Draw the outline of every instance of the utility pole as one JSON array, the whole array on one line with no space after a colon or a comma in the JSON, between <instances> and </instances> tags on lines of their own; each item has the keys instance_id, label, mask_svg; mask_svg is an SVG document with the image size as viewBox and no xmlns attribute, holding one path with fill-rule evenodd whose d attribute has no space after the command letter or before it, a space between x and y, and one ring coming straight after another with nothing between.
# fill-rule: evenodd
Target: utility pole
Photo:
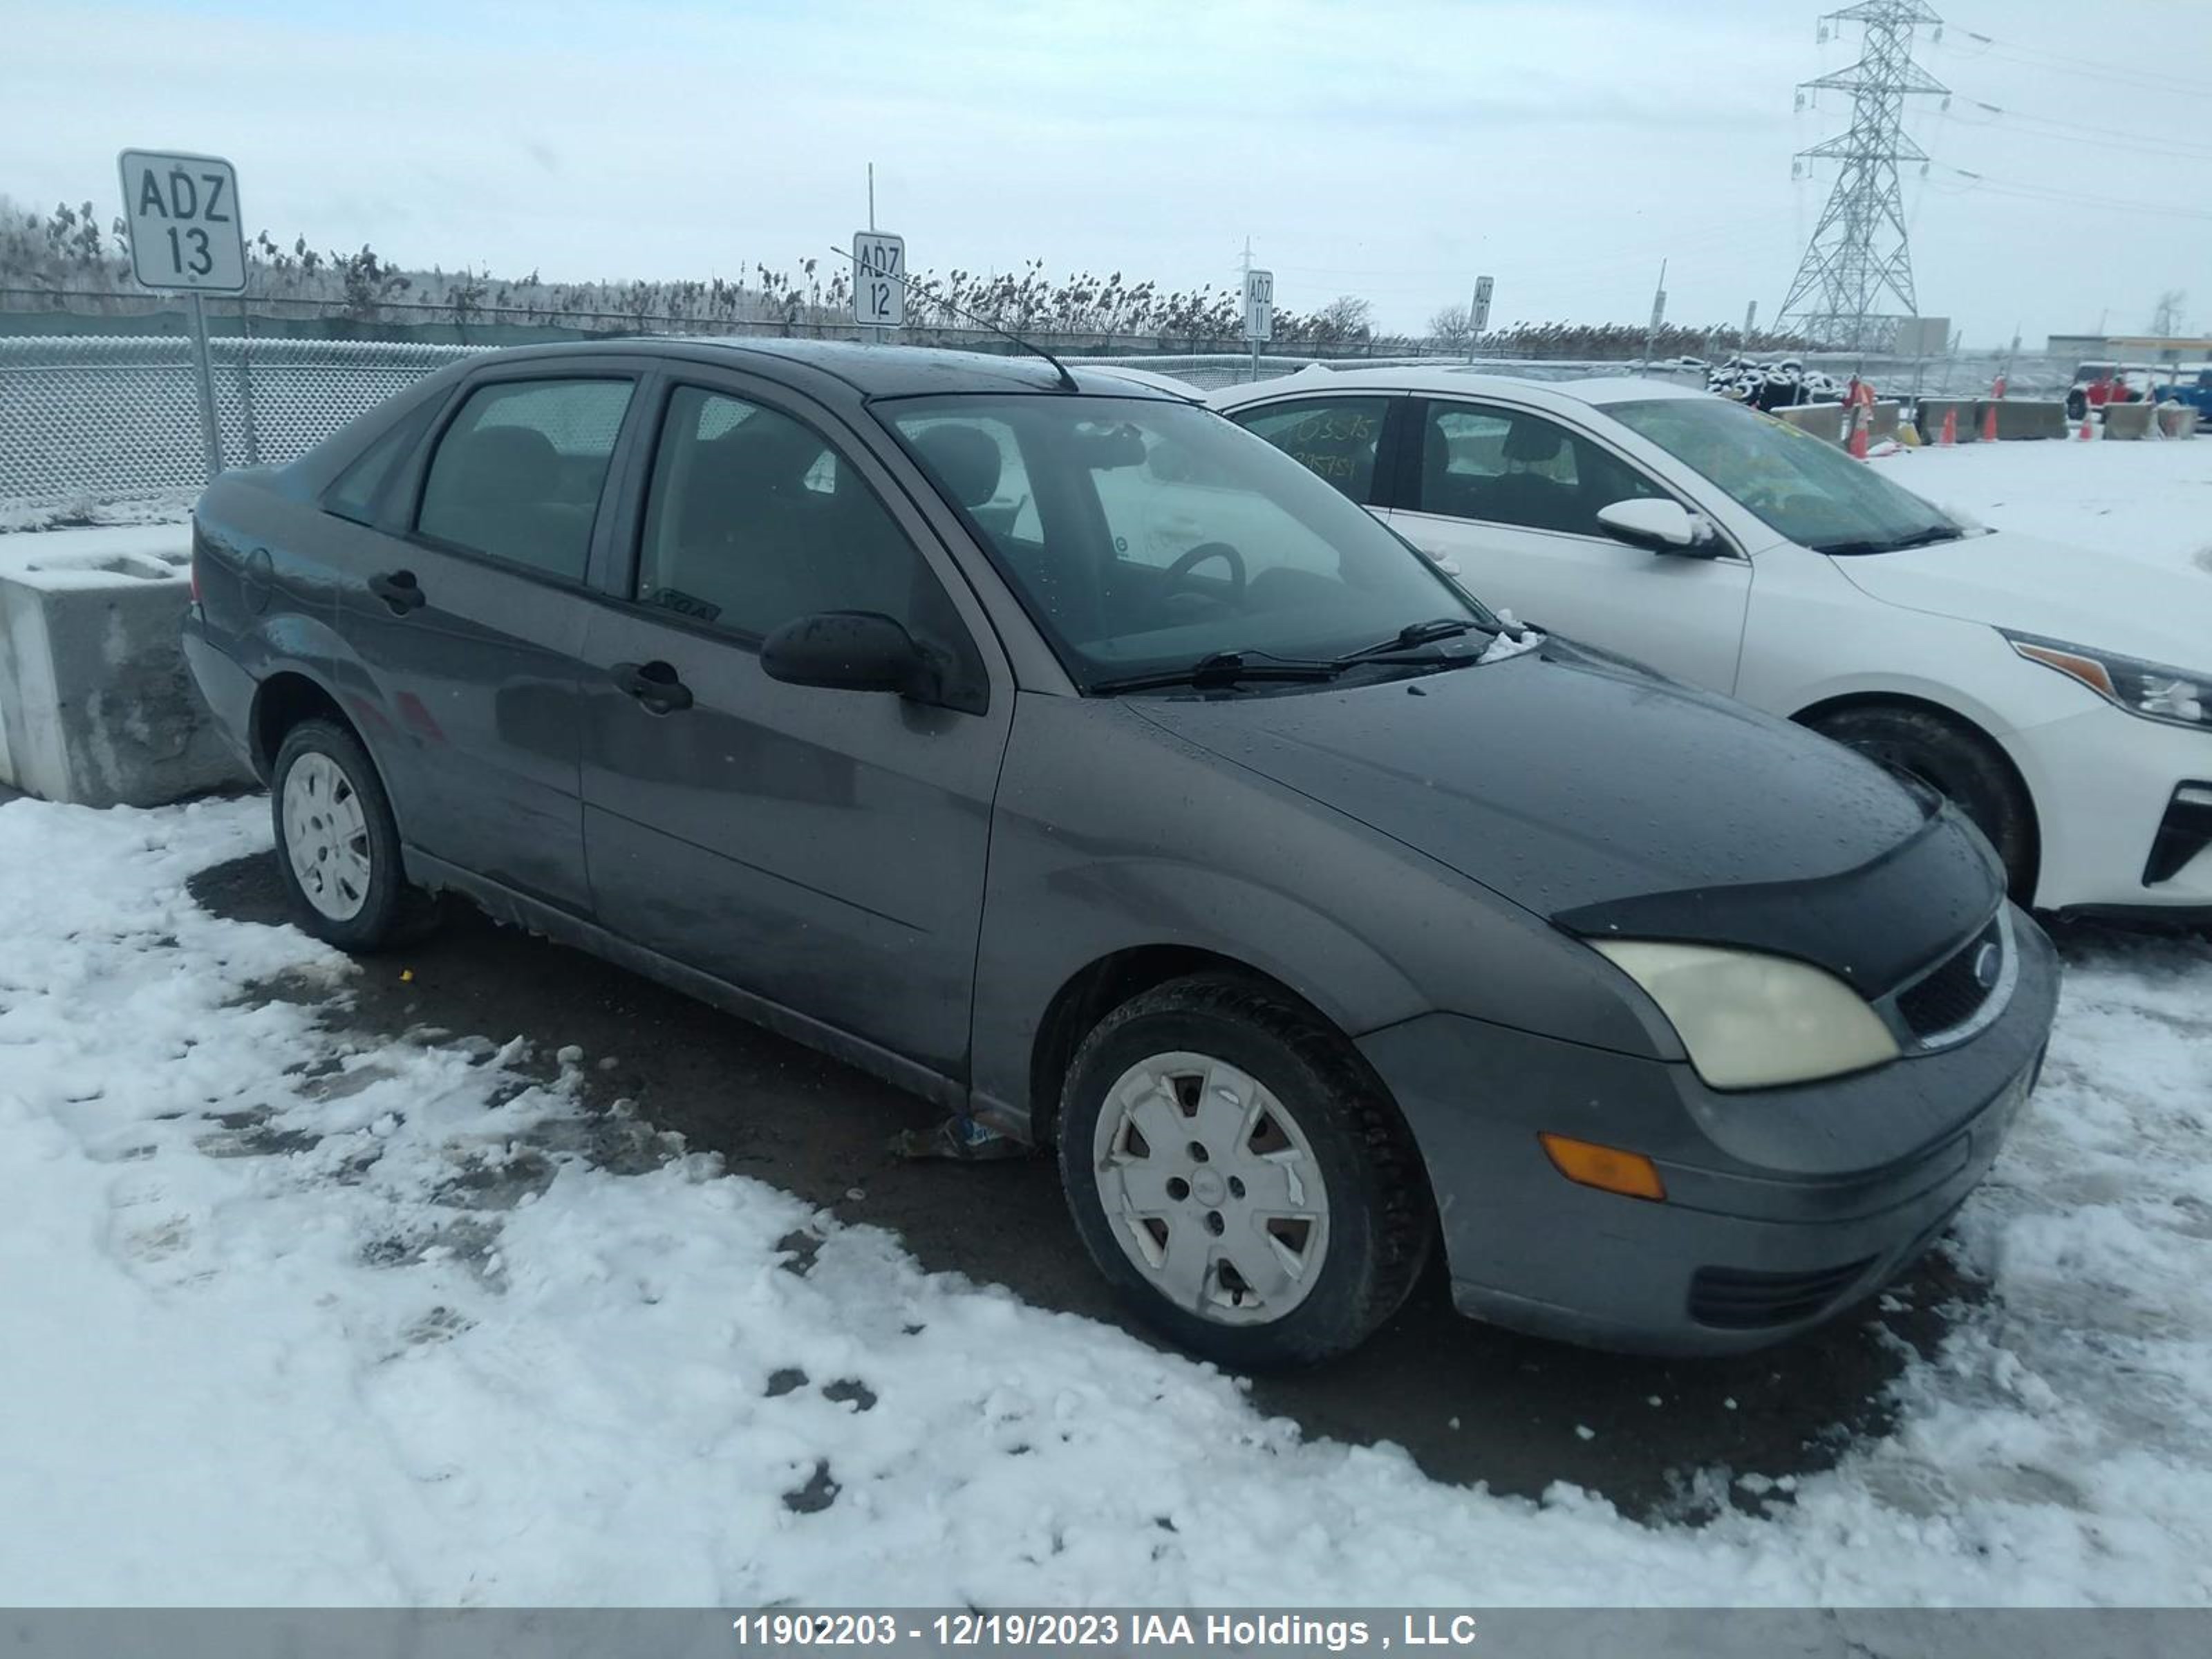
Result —
<instances>
[{"instance_id":1,"label":"utility pole","mask_svg":"<svg viewBox=\"0 0 2212 1659\"><path fill-rule=\"evenodd\" d=\"M1251 238L1248 235L1245 240L1240 268L1240 283L1239 287L1240 304L1248 304L1246 298L1249 290L1249 276L1252 267L1252 254ZM1256 384L1260 378L1260 342L1255 338L1249 341L1250 358L1250 383Z\"/></svg>"},{"instance_id":2,"label":"utility pole","mask_svg":"<svg viewBox=\"0 0 2212 1659\"><path fill-rule=\"evenodd\" d=\"M1657 331L1663 319L1666 301L1665 282L1668 262L1662 259L1648 327L1642 372L1646 377L1650 374Z\"/></svg>"},{"instance_id":3,"label":"utility pole","mask_svg":"<svg viewBox=\"0 0 2212 1659\"><path fill-rule=\"evenodd\" d=\"M1841 167L1777 319L1778 328L1795 325L1820 345L1864 353L1887 347L1899 318L1918 316L1898 163L1927 162L1927 154L1902 130L1906 99L1917 95L1948 96L1948 90L1918 66L1911 55L1915 28L1932 25L1940 39L1942 19L1923 0L1864 0L1825 15L1821 23L1854 21L1863 25L1863 57L1849 67L1800 85L1797 106L1804 108L1808 94L1824 88L1849 92L1853 98L1850 128L1802 153L1793 165L1793 175L1811 161L1836 161ZM1900 309L1887 315L1881 309L1887 295Z\"/></svg>"}]
</instances>

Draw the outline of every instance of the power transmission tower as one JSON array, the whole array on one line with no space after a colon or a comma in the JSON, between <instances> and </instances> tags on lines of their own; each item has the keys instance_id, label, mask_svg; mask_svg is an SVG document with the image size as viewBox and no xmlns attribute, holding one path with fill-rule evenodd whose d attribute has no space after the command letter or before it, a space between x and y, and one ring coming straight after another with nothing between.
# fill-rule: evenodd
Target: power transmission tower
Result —
<instances>
[{"instance_id":1,"label":"power transmission tower","mask_svg":"<svg viewBox=\"0 0 2212 1659\"><path fill-rule=\"evenodd\" d=\"M1911 54L1914 30L1923 24L1941 27L1942 19L1923 0L1864 0L1823 17L1822 26L1853 21L1863 25L1863 54L1858 63L1800 86L1800 108L1809 93L1828 88L1852 94L1852 119L1849 130L1802 153L1796 166L1832 159L1842 166L1776 322L1778 328L1796 327L1824 346L1863 352L1886 348L1900 318L1917 315L1898 163L1929 160L1902 128L1906 99L1915 95L1948 95L1947 88L1916 64ZM1887 297L1894 297L1896 310L1885 311Z\"/></svg>"}]
</instances>

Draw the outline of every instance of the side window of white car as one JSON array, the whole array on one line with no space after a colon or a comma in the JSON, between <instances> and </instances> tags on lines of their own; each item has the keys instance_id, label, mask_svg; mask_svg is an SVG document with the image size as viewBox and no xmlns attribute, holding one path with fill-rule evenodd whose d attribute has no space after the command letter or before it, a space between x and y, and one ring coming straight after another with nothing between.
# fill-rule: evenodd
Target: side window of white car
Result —
<instances>
[{"instance_id":1,"label":"side window of white car","mask_svg":"<svg viewBox=\"0 0 2212 1659\"><path fill-rule=\"evenodd\" d=\"M1387 400L1381 398L1348 398L1336 397L1270 404L1255 410L1231 410L1229 418L1279 448L1358 504L1370 505Z\"/></svg>"},{"instance_id":2,"label":"side window of white car","mask_svg":"<svg viewBox=\"0 0 2212 1659\"><path fill-rule=\"evenodd\" d=\"M1666 495L1655 483L1596 444L1551 420L1522 410L1438 401L1427 404L1421 430L1418 510L1452 517L1570 534L1602 536L1595 517L1602 507L1623 500Z\"/></svg>"}]
</instances>

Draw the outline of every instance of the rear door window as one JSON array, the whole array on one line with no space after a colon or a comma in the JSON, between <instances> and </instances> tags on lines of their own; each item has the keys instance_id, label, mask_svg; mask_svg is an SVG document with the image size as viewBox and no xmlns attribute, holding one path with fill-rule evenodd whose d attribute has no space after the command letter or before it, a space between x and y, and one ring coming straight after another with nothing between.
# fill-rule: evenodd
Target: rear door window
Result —
<instances>
[{"instance_id":1,"label":"rear door window","mask_svg":"<svg viewBox=\"0 0 2212 1659\"><path fill-rule=\"evenodd\" d=\"M580 583L584 577L594 520L611 459L634 389L629 380L575 379L493 383L475 390L440 440L428 470L416 526L425 536L564 580Z\"/></svg>"},{"instance_id":2,"label":"rear door window","mask_svg":"<svg viewBox=\"0 0 2212 1659\"><path fill-rule=\"evenodd\" d=\"M1231 419L1285 452L1352 501L1364 506L1372 503L1376 465L1387 404L1386 398L1338 397L1268 404L1257 410L1229 411Z\"/></svg>"}]
</instances>

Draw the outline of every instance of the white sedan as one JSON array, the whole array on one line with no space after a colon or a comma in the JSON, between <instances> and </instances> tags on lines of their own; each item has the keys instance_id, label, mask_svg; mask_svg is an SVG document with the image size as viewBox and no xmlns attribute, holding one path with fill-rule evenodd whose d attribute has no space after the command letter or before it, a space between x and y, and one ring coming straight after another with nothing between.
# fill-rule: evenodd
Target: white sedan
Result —
<instances>
[{"instance_id":1,"label":"white sedan","mask_svg":"<svg viewBox=\"0 0 2212 1659\"><path fill-rule=\"evenodd\" d=\"M2212 921L2212 584L2192 574L1963 526L1832 445L1719 398L1647 380L1606 379L1541 384L1436 368L1305 374L1214 393L1211 404L1292 455L1388 522L1494 607L1812 726L1944 792L1968 812L2004 860L2017 898L2049 911Z\"/></svg>"}]
</instances>

